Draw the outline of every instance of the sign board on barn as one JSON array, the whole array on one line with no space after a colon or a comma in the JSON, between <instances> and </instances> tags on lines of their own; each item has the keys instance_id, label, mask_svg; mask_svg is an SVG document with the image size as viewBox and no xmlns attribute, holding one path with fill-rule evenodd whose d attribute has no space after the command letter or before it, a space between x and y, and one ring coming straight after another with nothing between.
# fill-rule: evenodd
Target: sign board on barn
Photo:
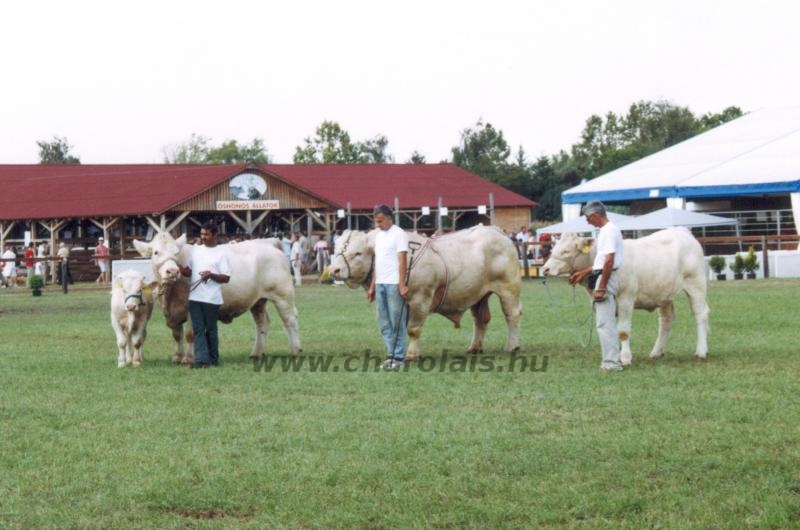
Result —
<instances>
[{"instance_id":1,"label":"sign board on barn","mask_svg":"<svg viewBox=\"0 0 800 530\"><path fill-rule=\"evenodd\" d=\"M216 209L224 211L237 210L273 210L280 209L279 200L220 200L216 202Z\"/></svg>"}]
</instances>

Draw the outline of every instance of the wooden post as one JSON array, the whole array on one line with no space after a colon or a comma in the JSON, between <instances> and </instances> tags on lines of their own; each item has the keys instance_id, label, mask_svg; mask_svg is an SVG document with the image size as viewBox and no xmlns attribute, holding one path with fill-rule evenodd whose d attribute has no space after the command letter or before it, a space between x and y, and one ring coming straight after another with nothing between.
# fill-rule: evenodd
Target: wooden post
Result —
<instances>
[{"instance_id":1,"label":"wooden post","mask_svg":"<svg viewBox=\"0 0 800 530\"><path fill-rule=\"evenodd\" d=\"M769 268L768 255L767 240L766 236L762 236L761 238L762 252L763 276L765 279L769 277Z\"/></svg>"}]
</instances>

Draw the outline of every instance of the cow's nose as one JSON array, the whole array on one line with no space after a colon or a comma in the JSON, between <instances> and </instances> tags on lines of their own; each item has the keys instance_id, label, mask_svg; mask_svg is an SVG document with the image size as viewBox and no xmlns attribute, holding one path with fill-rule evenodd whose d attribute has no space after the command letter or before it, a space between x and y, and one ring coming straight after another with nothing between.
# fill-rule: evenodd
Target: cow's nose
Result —
<instances>
[{"instance_id":1,"label":"cow's nose","mask_svg":"<svg viewBox=\"0 0 800 530\"><path fill-rule=\"evenodd\" d=\"M332 268L330 272L333 276L338 276L339 272L340 272L340 268L336 267L337 268Z\"/></svg>"}]
</instances>

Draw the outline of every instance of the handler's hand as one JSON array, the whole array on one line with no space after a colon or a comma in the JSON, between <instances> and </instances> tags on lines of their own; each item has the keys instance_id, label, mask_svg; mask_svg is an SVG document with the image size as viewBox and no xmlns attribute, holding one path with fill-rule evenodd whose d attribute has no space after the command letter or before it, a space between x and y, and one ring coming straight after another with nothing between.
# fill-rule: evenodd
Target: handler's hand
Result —
<instances>
[{"instance_id":1,"label":"handler's hand","mask_svg":"<svg viewBox=\"0 0 800 530\"><path fill-rule=\"evenodd\" d=\"M375 298L375 291L374 287L370 286L366 291L366 297L369 303L370 303L374 302Z\"/></svg>"},{"instance_id":2,"label":"handler's hand","mask_svg":"<svg viewBox=\"0 0 800 530\"><path fill-rule=\"evenodd\" d=\"M572 274L569 278L569 283L572 284L576 284L581 282L588 274L587 272L581 271L577 271Z\"/></svg>"},{"instance_id":3,"label":"handler's hand","mask_svg":"<svg viewBox=\"0 0 800 530\"><path fill-rule=\"evenodd\" d=\"M400 285L399 288L399 293L401 297L405 300L407 299L408 293L408 287L405 285Z\"/></svg>"}]
</instances>

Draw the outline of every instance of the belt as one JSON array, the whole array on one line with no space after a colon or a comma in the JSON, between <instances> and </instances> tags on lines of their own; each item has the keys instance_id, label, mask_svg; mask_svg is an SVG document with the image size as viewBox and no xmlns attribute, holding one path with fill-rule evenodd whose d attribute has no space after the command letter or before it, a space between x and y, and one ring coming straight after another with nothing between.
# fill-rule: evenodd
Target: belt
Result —
<instances>
[{"instance_id":1,"label":"belt","mask_svg":"<svg viewBox=\"0 0 800 530\"><path fill-rule=\"evenodd\" d=\"M602 272L602 269L592 269L592 272ZM618 269L613 267L612 272L616 272Z\"/></svg>"}]
</instances>

